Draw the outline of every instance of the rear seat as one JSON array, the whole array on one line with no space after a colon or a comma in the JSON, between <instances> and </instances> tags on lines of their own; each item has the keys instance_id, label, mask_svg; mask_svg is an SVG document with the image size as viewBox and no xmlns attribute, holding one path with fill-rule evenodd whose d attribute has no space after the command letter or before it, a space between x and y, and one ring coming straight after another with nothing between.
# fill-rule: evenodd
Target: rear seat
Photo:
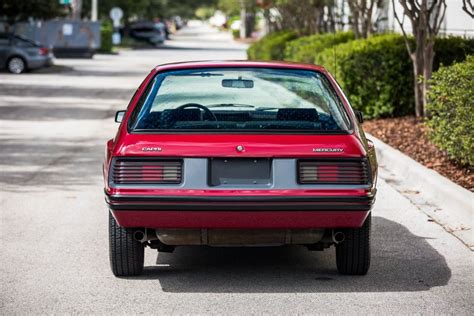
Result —
<instances>
[{"instance_id":1,"label":"rear seat","mask_svg":"<svg viewBox=\"0 0 474 316\"><path fill-rule=\"evenodd\" d=\"M288 108L289 109L279 109L277 113L277 121L304 121L315 122L319 121L319 116L317 111L313 108L292 109Z\"/></svg>"}]
</instances>

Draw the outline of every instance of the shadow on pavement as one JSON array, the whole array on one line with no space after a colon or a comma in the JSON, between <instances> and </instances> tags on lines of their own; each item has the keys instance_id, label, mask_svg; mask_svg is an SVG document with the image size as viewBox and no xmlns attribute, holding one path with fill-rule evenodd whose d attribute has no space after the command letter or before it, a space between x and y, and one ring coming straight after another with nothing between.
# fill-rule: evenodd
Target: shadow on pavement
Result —
<instances>
[{"instance_id":1,"label":"shadow on pavement","mask_svg":"<svg viewBox=\"0 0 474 316\"><path fill-rule=\"evenodd\" d=\"M202 51L211 51L215 52L224 51L243 51L244 49L237 47L198 47L178 46L173 46L169 45L169 46L164 45L164 46L145 48L134 48L134 50L149 49L160 49L177 50L181 50Z\"/></svg>"},{"instance_id":2,"label":"shadow on pavement","mask_svg":"<svg viewBox=\"0 0 474 316\"><path fill-rule=\"evenodd\" d=\"M70 191L75 190L74 186L83 185L95 185L102 180L102 163L105 140L101 145L86 139L72 139L63 138L43 140L19 140L15 138L9 139L0 139L2 150L0 158L0 186L4 192L27 192L31 189L48 191L52 187L62 191Z\"/></svg>"},{"instance_id":3,"label":"shadow on pavement","mask_svg":"<svg viewBox=\"0 0 474 316\"><path fill-rule=\"evenodd\" d=\"M66 120L99 120L107 118L113 118L115 114L114 110L103 108L97 108L81 106L82 107L74 106L67 107L48 104L47 102L37 102L36 106L22 105L0 106L2 113L1 120L26 121L52 121L57 120L61 121ZM122 107L126 109L126 104ZM50 109L54 106L54 110Z\"/></svg>"},{"instance_id":4,"label":"shadow on pavement","mask_svg":"<svg viewBox=\"0 0 474 316\"><path fill-rule=\"evenodd\" d=\"M433 287L443 286L447 284L451 276L451 272L445 260L426 240L427 238L416 236L403 226L393 221L380 217L373 217L372 264L367 276L347 276L339 275L336 270L334 248L330 248L323 252L309 252L303 247L293 246L269 248L225 248L187 247L177 248L174 254L159 253L156 267L146 267L143 275L134 280L151 279L159 280L164 292L215 293L239 293L342 292L377 292L406 291L426 291Z\"/></svg>"},{"instance_id":5,"label":"shadow on pavement","mask_svg":"<svg viewBox=\"0 0 474 316\"><path fill-rule=\"evenodd\" d=\"M60 65L52 65L52 66L33 69L28 70L26 73L21 74L21 76L28 76L29 73L36 74L54 74L59 73L63 74L68 72L72 72L74 68L70 66ZM5 68L0 68L0 73L6 73L12 76L19 76L15 74L10 74Z\"/></svg>"},{"instance_id":6,"label":"shadow on pavement","mask_svg":"<svg viewBox=\"0 0 474 316\"><path fill-rule=\"evenodd\" d=\"M27 97L65 97L70 98L91 99L89 98L98 99L124 99L128 101L131 97L135 89L111 88L78 87L55 85L48 86L40 85L19 85L7 84L1 86L2 90L0 92L2 96L12 96L16 97L20 96Z\"/></svg>"},{"instance_id":7,"label":"shadow on pavement","mask_svg":"<svg viewBox=\"0 0 474 316\"><path fill-rule=\"evenodd\" d=\"M76 77L88 76L101 77L131 77L135 76L141 78L139 79L144 79L148 74L151 69L151 66L150 69L146 69L146 71L123 71L111 69L110 71L87 69L76 70L73 72L65 74L64 75Z\"/></svg>"}]
</instances>

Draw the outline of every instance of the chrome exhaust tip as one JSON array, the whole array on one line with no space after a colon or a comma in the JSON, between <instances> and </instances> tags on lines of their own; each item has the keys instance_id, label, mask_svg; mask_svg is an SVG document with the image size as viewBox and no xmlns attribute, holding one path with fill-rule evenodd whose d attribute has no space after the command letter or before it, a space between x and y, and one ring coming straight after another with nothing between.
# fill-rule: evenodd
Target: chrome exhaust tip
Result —
<instances>
[{"instance_id":1,"label":"chrome exhaust tip","mask_svg":"<svg viewBox=\"0 0 474 316\"><path fill-rule=\"evenodd\" d=\"M147 237L145 232L141 230L136 230L133 235L133 238L137 241L138 241L142 243L146 241L147 241Z\"/></svg>"},{"instance_id":2,"label":"chrome exhaust tip","mask_svg":"<svg viewBox=\"0 0 474 316\"><path fill-rule=\"evenodd\" d=\"M333 230L332 238L333 242L337 244L342 243L345 239L345 235L344 233L339 231L338 232L334 232Z\"/></svg>"}]
</instances>

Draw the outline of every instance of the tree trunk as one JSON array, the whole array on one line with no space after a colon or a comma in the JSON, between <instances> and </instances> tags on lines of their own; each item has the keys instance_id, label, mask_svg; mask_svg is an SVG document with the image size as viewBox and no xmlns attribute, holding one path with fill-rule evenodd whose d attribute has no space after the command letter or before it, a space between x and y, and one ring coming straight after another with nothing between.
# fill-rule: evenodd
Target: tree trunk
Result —
<instances>
[{"instance_id":1,"label":"tree trunk","mask_svg":"<svg viewBox=\"0 0 474 316\"><path fill-rule=\"evenodd\" d=\"M354 34L355 38L357 39L361 37L359 31L359 14L357 10L353 10L352 21L352 27Z\"/></svg>"},{"instance_id":2,"label":"tree trunk","mask_svg":"<svg viewBox=\"0 0 474 316\"><path fill-rule=\"evenodd\" d=\"M432 75L433 62L434 58L434 46L435 40L446 12L446 0L441 0L437 1L431 0L423 0L419 1L407 0L398 0L404 9L403 15L409 18L412 25L412 29L415 40L415 46L413 50L410 40L404 29L403 22L398 16L396 10L394 10L394 15L403 33L407 49L413 64L415 95L415 113L417 117L426 116L427 94L429 87L429 81ZM392 0L393 7L395 7L395 0Z\"/></svg>"},{"instance_id":3,"label":"tree trunk","mask_svg":"<svg viewBox=\"0 0 474 316\"><path fill-rule=\"evenodd\" d=\"M431 80L434 57L435 53L434 52L434 41L430 41L426 44L424 52L424 61L423 84L423 116L427 116L428 115L427 111L427 107L428 99L427 94L430 88L429 83L430 78Z\"/></svg>"},{"instance_id":4,"label":"tree trunk","mask_svg":"<svg viewBox=\"0 0 474 316\"><path fill-rule=\"evenodd\" d=\"M423 59L419 57L416 51L412 57L414 69L414 75L415 97L415 114L417 118L423 116L423 108L424 102L423 98L424 94L424 86L423 81L420 81L420 76L423 75L424 66Z\"/></svg>"},{"instance_id":5,"label":"tree trunk","mask_svg":"<svg viewBox=\"0 0 474 316\"><path fill-rule=\"evenodd\" d=\"M82 9L82 0L76 0L73 5L72 8L72 18L75 20L79 20L81 19Z\"/></svg>"},{"instance_id":6,"label":"tree trunk","mask_svg":"<svg viewBox=\"0 0 474 316\"><path fill-rule=\"evenodd\" d=\"M240 38L245 40L247 32L246 27L247 26L246 19L246 15L247 15L245 3L243 0L241 0L240 3L240 22L241 20L240 29Z\"/></svg>"}]
</instances>

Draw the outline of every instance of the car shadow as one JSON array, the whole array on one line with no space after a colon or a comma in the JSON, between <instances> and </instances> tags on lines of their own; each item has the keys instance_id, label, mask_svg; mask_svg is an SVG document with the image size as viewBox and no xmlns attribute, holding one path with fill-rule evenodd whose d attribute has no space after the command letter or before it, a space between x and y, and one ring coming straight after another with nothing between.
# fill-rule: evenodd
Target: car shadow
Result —
<instances>
[{"instance_id":1,"label":"car shadow","mask_svg":"<svg viewBox=\"0 0 474 316\"><path fill-rule=\"evenodd\" d=\"M416 236L403 226L393 221L380 217L374 217L373 222L371 267L367 276L342 276L336 271L334 247L323 252L310 252L300 246L293 246L262 248L238 248L178 247L173 254L159 253L156 266L146 267L143 274L132 280L158 279L164 292L211 293L256 293L323 292L366 292L425 291L431 288L446 285L451 277L451 272L444 257L435 250L427 241L427 237Z\"/></svg>"}]
</instances>

